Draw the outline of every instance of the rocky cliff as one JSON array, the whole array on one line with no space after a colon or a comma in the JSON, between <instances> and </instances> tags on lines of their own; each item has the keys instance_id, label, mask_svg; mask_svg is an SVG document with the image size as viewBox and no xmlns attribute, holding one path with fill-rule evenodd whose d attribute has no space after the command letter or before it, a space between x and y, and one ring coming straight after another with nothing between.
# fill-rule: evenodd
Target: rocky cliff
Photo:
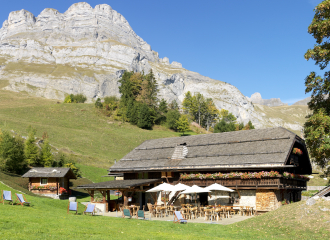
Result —
<instances>
[{"instance_id":1,"label":"rocky cliff","mask_svg":"<svg viewBox=\"0 0 330 240\"><path fill-rule=\"evenodd\" d=\"M25 91L36 96L63 100L66 94L84 93L89 101L111 95L119 96L118 85L118 80L125 70L149 72L152 68L160 86L159 99L164 98L169 101L175 100L182 101L187 91L202 93L207 98L213 98L216 105L219 109L226 109L233 113L240 121L246 122L251 120L256 127L264 127L260 120L264 117L255 110L253 104L235 87L227 83L211 79L185 69L177 62L170 63L168 58L159 58L157 53L141 38L137 36L125 18L106 4L97 5L94 9L88 3L80 2L72 5L65 13L61 13L54 9L45 9L36 17L31 13L25 10L11 12L0 30L0 80L6 80L8 84L5 89L13 91Z\"/></svg>"},{"instance_id":2,"label":"rocky cliff","mask_svg":"<svg viewBox=\"0 0 330 240\"><path fill-rule=\"evenodd\" d=\"M280 99L280 98L262 99L261 94L257 92L253 94L252 94L250 98L248 98L251 102L256 104L265 105L269 107L273 107L280 106L288 105L287 103L283 103Z\"/></svg>"}]
</instances>

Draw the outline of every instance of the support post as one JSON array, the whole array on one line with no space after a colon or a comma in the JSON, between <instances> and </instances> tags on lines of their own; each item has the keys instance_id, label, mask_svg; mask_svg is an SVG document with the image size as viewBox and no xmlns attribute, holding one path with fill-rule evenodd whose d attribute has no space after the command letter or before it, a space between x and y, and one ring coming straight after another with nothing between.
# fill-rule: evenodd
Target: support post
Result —
<instances>
[{"instance_id":1,"label":"support post","mask_svg":"<svg viewBox=\"0 0 330 240\"><path fill-rule=\"evenodd\" d=\"M106 209L108 213L109 209L110 209L111 212L110 205L110 190L105 191L107 192L107 209Z\"/></svg>"},{"instance_id":2,"label":"support post","mask_svg":"<svg viewBox=\"0 0 330 240\"><path fill-rule=\"evenodd\" d=\"M91 194L90 192L91 198L91 203L94 202L94 190L91 190Z\"/></svg>"},{"instance_id":3,"label":"support post","mask_svg":"<svg viewBox=\"0 0 330 240\"><path fill-rule=\"evenodd\" d=\"M128 206L128 199L127 194L128 192L127 191L123 191L124 201L124 206Z\"/></svg>"}]
</instances>

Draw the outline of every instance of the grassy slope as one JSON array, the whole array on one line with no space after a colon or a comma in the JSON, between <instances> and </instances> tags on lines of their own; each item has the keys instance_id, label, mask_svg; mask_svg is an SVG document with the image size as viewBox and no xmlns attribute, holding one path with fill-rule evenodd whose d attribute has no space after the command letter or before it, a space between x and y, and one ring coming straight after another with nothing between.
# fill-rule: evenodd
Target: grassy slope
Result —
<instances>
[{"instance_id":1,"label":"grassy slope","mask_svg":"<svg viewBox=\"0 0 330 240\"><path fill-rule=\"evenodd\" d=\"M138 128L127 123L113 122L108 123L108 119L97 112L93 104L56 104L56 101L33 97L20 93L16 93L8 91L0 90L0 128L8 130L12 129L25 136L27 135L26 130L30 124L37 129L37 134L40 138L44 131L48 132L51 144L58 148L68 148L68 152L73 151L78 162L84 165L93 166L107 169L112 165L115 159L119 159L144 141L150 139L179 136L181 134L159 127L151 131Z\"/></svg>"},{"instance_id":2,"label":"grassy slope","mask_svg":"<svg viewBox=\"0 0 330 240\"><path fill-rule=\"evenodd\" d=\"M306 117L310 112L307 106L296 105L286 106L270 107L262 105L255 104L255 110L260 113L265 114L263 115L267 118L263 121L267 127L269 127L273 126L269 119L276 119L278 123L298 124L302 127L306 120L305 116ZM300 136L301 135L300 131L294 130L293 130L289 128L289 130L291 130Z\"/></svg>"},{"instance_id":3,"label":"grassy slope","mask_svg":"<svg viewBox=\"0 0 330 240\"><path fill-rule=\"evenodd\" d=\"M84 239L121 239L125 238L134 239L233 239L326 239L330 238L330 228L328 223L330 218L330 212L319 211L321 207L330 208L330 201L324 201L312 206L306 206L303 202L287 205L275 211L241 222L227 226L207 224L193 224L189 223L184 225L174 224L170 222L133 220L98 216L93 217L81 215L84 209L83 205L79 204L78 215L66 214L67 205L67 201L56 200L31 196L26 196L27 200L32 203L32 207L23 207L16 205L0 204L0 239ZM0 183L0 190L11 190L13 195L16 191L7 187Z\"/></svg>"}]
</instances>

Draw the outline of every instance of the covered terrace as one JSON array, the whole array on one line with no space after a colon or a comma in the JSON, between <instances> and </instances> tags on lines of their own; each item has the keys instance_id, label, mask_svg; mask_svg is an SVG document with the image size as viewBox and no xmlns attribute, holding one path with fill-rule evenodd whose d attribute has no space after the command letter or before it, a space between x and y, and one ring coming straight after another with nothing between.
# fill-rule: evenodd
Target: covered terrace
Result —
<instances>
[{"instance_id":1,"label":"covered terrace","mask_svg":"<svg viewBox=\"0 0 330 240\"><path fill-rule=\"evenodd\" d=\"M110 190L116 190L121 192L123 197L123 202L124 206L127 206L129 201L133 194L137 192L141 192L143 193L155 186L157 183L161 183L164 181L161 179L134 179L130 180L119 180L103 182L77 186L78 189L83 189L87 191L91 197L91 203L95 203L94 198L95 191L99 191L102 194L103 198L101 203L105 204L105 213L112 209L117 208L115 201L110 201ZM156 194L150 196L152 196L156 199Z\"/></svg>"}]
</instances>

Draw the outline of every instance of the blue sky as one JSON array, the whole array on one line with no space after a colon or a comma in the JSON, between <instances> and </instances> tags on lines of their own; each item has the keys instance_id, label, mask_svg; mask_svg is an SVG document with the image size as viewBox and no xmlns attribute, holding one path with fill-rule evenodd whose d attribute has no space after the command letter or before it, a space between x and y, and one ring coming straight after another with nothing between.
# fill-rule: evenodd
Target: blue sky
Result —
<instances>
[{"instance_id":1,"label":"blue sky","mask_svg":"<svg viewBox=\"0 0 330 240\"><path fill-rule=\"evenodd\" d=\"M237 87L244 95L249 96L255 92L260 92L264 99L279 98L284 102L291 104L308 96L305 92L304 80L310 71L320 72L314 62L304 60L304 53L315 44L314 38L307 33L307 29L314 15L313 9L322 0L238 0L234 1L216 0L203 1L191 0L169 0L165 1L145 0L89 0L88 3L93 7L98 4L106 3L126 18L135 32L149 44L162 57L168 57L171 61L178 61L187 69L215 79L227 82ZM0 22L6 20L10 12L22 9L28 10L36 16L45 8L54 8L63 13L74 3L79 1L65 0L15 0L1 3L0 14Z\"/></svg>"}]
</instances>

